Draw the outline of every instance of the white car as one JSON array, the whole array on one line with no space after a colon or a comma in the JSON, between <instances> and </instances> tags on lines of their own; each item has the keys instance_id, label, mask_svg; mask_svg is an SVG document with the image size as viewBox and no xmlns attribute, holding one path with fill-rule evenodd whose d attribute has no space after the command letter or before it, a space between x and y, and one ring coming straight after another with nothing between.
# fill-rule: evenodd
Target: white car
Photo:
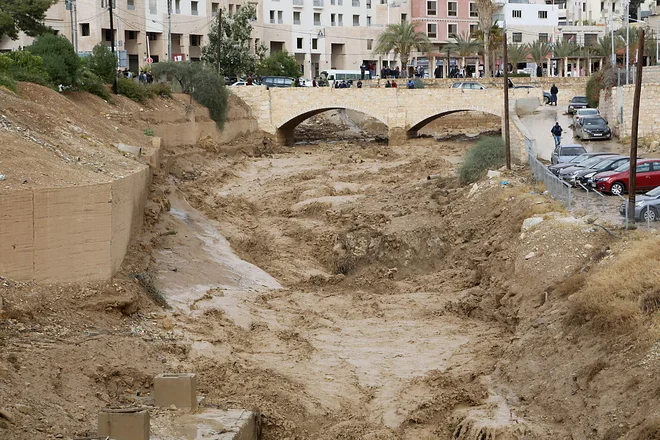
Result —
<instances>
[{"instance_id":1,"label":"white car","mask_svg":"<svg viewBox=\"0 0 660 440\"><path fill-rule=\"evenodd\" d=\"M245 81L238 81L230 85L230 87L236 87L243 86L247 86L247 82Z\"/></svg>"},{"instance_id":2,"label":"white car","mask_svg":"<svg viewBox=\"0 0 660 440\"><path fill-rule=\"evenodd\" d=\"M577 127L579 119L586 116L600 116L599 110L597 109L589 108L585 108L583 109L578 109L574 115L573 118L573 123L574 127Z\"/></svg>"}]
</instances>

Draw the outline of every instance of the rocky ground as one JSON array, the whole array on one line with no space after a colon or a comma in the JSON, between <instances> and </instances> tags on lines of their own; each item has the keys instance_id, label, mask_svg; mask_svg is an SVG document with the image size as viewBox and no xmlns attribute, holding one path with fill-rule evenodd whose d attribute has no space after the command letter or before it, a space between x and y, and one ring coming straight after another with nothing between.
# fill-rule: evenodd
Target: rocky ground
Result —
<instances>
[{"instance_id":1,"label":"rocky ground","mask_svg":"<svg viewBox=\"0 0 660 440\"><path fill-rule=\"evenodd\" d=\"M210 144L169 149L151 195L145 228L113 282L46 286L2 280L0 292L0 439L67 438L94 434L97 410L107 405L151 404L152 377L161 372L197 372L205 406L259 410L265 439L637 439L660 438L657 408L660 391L653 377L658 369L657 327L658 239L652 232L610 230L616 237L585 219L571 217L529 180L524 168L465 188L457 184L456 165L472 141L418 139L396 149L375 141L348 140L278 149L259 136L235 141L236 155L223 155ZM164 440L170 439L159 421L168 414L161 410L155 419L154 433ZM537 215L545 220L530 230L521 231L522 220Z\"/></svg>"}]
</instances>

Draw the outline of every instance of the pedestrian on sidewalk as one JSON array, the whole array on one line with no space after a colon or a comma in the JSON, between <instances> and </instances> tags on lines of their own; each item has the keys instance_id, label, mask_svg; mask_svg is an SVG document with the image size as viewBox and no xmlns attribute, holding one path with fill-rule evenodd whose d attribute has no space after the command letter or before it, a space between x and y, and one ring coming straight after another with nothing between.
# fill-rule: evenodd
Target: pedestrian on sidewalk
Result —
<instances>
[{"instance_id":1,"label":"pedestrian on sidewalk","mask_svg":"<svg viewBox=\"0 0 660 440\"><path fill-rule=\"evenodd\" d=\"M550 90L552 100L551 105L554 103L555 106L557 106L557 99L558 89L555 84L553 84Z\"/></svg>"},{"instance_id":2,"label":"pedestrian on sidewalk","mask_svg":"<svg viewBox=\"0 0 660 440\"><path fill-rule=\"evenodd\" d=\"M555 143L555 147L559 146L561 143L561 138L563 130L558 121L555 125L551 130L552 135L553 133Z\"/></svg>"}]
</instances>

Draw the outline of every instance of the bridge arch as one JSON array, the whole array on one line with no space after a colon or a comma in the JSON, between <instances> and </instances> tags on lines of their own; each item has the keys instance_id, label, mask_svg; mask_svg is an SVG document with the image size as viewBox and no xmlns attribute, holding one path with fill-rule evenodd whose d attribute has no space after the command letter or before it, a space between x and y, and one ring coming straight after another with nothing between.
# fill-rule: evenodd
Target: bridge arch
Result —
<instances>
[{"instance_id":1,"label":"bridge arch","mask_svg":"<svg viewBox=\"0 0 660 440\"><path fill-rule=\"evenodd\" d=\"M441 110L437 111L420 118L415 119L411 122L407 131L407 137L416 137L418 131L428 124L447 115L458 113L471 112L479 112L495 116L499 118L502 117L501 113L492 109L478 108L459 108L461 109Z\"/></svg>"},{"instance_id":2,"label":"bridge arch","mask_svg":"<svg viewBox=\"0 0 660 440\"><path fill-rule=\"evenodd\" d=\"M280 121L275 122L277 140L280 144L289 145L293 145L295 141L294 137L295 129L298 125L309 118L321 113L332 110L349 110L359 112L375 119L387 126L388 122L384 116L371 111L361 106L349 105L315 105L297 109L295 113L285 115Z\"/></svg>"}]
</instances>

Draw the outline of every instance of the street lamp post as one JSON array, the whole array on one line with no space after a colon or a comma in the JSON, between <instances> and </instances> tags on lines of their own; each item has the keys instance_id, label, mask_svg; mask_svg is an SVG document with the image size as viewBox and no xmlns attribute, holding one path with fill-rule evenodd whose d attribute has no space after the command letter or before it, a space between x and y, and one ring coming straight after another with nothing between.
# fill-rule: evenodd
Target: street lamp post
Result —
<instances>
[{"instance_id":1,"label":"street lamp post","mask_svg":"<svg viewBox=\"0 0 660 440\"><path fill-rule=\"evenodd\" d=\"M626 30L626 49L625 60L626 66L625 64L626 76L626 85L630 84L629 83L629 22L630 24L629 15L629 10L630 0L626 0L625 8Z\"/></svg>"}]
</instances>

